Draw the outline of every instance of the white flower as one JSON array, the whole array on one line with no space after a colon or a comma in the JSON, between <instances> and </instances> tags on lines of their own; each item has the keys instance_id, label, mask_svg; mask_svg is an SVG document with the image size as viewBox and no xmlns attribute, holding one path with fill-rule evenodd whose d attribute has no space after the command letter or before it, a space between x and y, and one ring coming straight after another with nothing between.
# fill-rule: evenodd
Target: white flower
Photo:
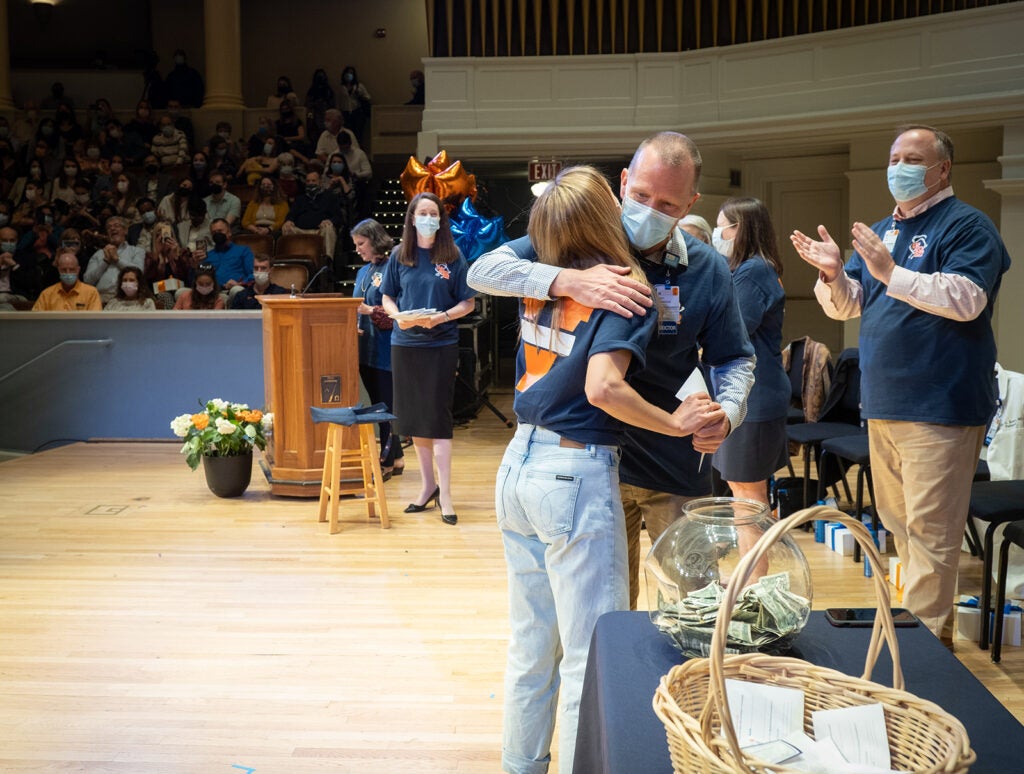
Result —
<instances>
[{"instance_id":1,"label":"white flower","mask_svg":"<svg viewBox=\"0 0 1024 774\"><path fill-rule=\"evenodd\" d=\"M223 411L227 408L229 404L225 401L221 399L215 398L209 401L209 403L212 404L217 411Z\"/></svg>"},{"instance_id":2,"label":"white flower","mask_svg":"<svg viewBox=\"0 0 1024 774\"><path fill-rule=\"evenodd\" d=\"M273 413L267 413L263 415L261 422L262 428L264 432L269 432L273 429L274 415Z\"/></svg>"},{"instance_id":3,"label":"white flower","mask_svg":"<svg viewBox=\"0 0 1024 774\"><path fill-rule=\"evenodd\" d=\"M237 430L237 426L224 418L218 417L215 422L217 430L221 435L228 435L232 434Z\"/></svg>"},{"instance_id":4,"label":"white flower","mask_svg":"<svg viewBox=\"0 0 1024 774\"><path fill-rule=\"evenodd\" d=\"M230 406L234 412L238 412L243 410L247 410L249 408L248 404L240 403L235 403Z\"/></svg>"},{"instance_id":5,"label":"white flower","mask_svg":"<svg viewBox=\"0 0 1024 774\"><path fill-rule=\"evenodd\" d=\"M170 424L171 429L177 437L185 437L192 425L191 414L183 414L174 418Z\"/></svg>"}]
</instances>

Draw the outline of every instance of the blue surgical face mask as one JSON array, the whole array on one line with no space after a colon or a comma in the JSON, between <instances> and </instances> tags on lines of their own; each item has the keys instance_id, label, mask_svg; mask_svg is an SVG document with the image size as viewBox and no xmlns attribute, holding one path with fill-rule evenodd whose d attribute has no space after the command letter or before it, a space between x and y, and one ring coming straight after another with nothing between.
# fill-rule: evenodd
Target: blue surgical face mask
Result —
<instances>
[{"instance_id":1,"label":"blue surgical face mask","mask_svg":"<svg viewBox=\"0 0 1024 774\"><path fill-rule=\"evenodd\" d=\"M425 215L416 215L414 219L415 228L419 235L425 238L433 237L439 229L440 225L440 217Z\"/></svg>"},{"instance_id":2,"label":"blue surgical face mask","mask_svg":"<svg viewBox=\"0 0 1024 774\"><path fill-rule=\"evenodd\" d=\"M927 192L929 188L925 182L926 173L934 166L938 166L939 162L929 167L922 165L908 164L904 162L899 162L887 168L887 177L889 189L896 202L910 201L919 197Z\"/></svg>"},{"instance_id":3,"label":"blue surgical face mask","mask_svg":"<svg viewBox=\"0 0 1024 774\"><path fill-rule=\"evenodd\" d=\"M5 253L13 253L16 248L16 242L0 242L0 252Z\"/></svg>"},{"instance_id":4,"label":"blue surgical face mask","mask_svg":"<svg viewBox=\"0 0 1024 774\"><path fill-rule=\"evenodd\" d=\"M148 211L141 214L142 222L147 225L151 225L155 223L156 219L156 215L155 211Z\"/></svg>"},{"instance_id":5,"label":"blue surgical face mask","mask_svg":"<svg viewBox=\"0 0 1024 774\"><path fill-rule=\"evenodd\" d=\"M723 238L722 233L725 229L731 227L731 225L726 227L714 227L712 235L712 247L727 258L731 257L734 243L734 238L727 239Z\"/></svg>"},{"instance_id":6,"label":"blue surgical face mask","mask_svg":"<svg viewBox=\"0 0 1024 774\"><path fill-rule=\"evenodd\" d=\"M60 273L60 281L64 284L68 286L74 285L78 280L78 273Z\"/></svg>"},{"instance_id":7,"label":"blue surgical face mask","mask_svg":"<svg viewBox=\"0 0 1024 774\"><path fill-rule=\"evenodd\" d=\"M640 250L646 250L665 241L679 218L667 215L644 205L627 196L622 202L621 215L622 222L630 242L634 247Z\"/></svg>"}]
</instances>

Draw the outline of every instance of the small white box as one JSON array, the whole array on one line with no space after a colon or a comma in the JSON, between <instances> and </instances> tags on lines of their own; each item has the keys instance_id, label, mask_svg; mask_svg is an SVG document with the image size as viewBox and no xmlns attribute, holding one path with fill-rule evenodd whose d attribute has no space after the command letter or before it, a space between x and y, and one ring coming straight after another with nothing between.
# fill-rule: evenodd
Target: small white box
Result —
<instances>
[{"instance_id":1,"label":"small white box","mask_svg":"<svg viewBox=\"0 0 1024 774\"><path fill-rule=\"evenodd\" d=\"M844 556L852 555L854 551L855 539L850 530L841 524L833 524L826 526L826 540L830 548L834 551Z\"/></svg>"},{"instance_id":2,"label":"small white box","mask_svg":"<svg viewBox=\"0 0 1024 774\"><path fill-rule=\"evenodd\" d=\"M967 640L977 642L980 636L980 609L975 607L956 606L956 622L957 632L960 637ZM1014 611L1004 616L1002 645L1021 646L1021 611ZM989 630L990 640L994 634L994 614L990 613Z\"/></svg>"}]
</instances>

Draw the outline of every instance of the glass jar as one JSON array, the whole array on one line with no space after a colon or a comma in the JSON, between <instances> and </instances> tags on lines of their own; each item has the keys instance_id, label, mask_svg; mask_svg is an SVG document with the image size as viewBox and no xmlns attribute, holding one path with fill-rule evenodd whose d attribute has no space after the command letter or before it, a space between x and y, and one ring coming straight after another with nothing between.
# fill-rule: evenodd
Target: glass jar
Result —
<instances>
[{"instance_id":1,"label":"glass jar","mask_svg":"<svg viewBox=\"0 0 1024 774\"><path fill-rule=\"evenodd\" d=\"M645 559L644 572L651 619L686 656L707 657L717 617L719 602L739 562L774 523L767 505L750 500L720 497L695 499L684 505L682 518L676 520L659 538ZM753 569L733 609L725 653L759 652L782 653L807 622L811 610L812 590L809 566L799 546L787 535L776 541Z\"/></svg>"}]
</instances>

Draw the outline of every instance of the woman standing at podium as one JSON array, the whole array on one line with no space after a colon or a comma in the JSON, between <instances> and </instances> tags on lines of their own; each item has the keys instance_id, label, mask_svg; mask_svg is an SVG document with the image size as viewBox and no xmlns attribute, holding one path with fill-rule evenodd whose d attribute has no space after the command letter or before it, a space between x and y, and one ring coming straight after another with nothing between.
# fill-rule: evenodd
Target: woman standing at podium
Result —
<instances>
[{"instance_id":1,"label":"woman standing at podium","mask_svg":"<svg viewBox=\"0 0 1024 774\"><path fill-rule=\"evenodd\" d=\"M411 313L397 318L391 341L391 349L395 404L393 408L402 434L412 436L422 478L418 499L406 507L405 513L426 511L431 501L440 506L442 521L454 525L457 521L450 486L451 474L454 385L458 360L458 329L456 320L474 311L474 292L466 283L468 267L452 236L448 214L439 198L431 193L420 193L408 204L402 240L386 265L381 286L383 308L388 314Z\"/></svg>"},{"instance_id":2,"label":"woman standing at podium","mask_svg":"<svg viewBox=\"0 0 1024 774\"><path fill-rule=\"evenodd\" d=\"M381 287L384 272L394 241L376 220L364 219L351 229L351 235L357 252L364 263L356 275L353 295L363 299L358 308L358 320L359 338L358 342L360 375L372 404L383 402L393 411L394 404L391 359L391 341L393 322L383 309ZM380 460L385 479L404 472L404 455L398 435L392 432L391 422L379 422Z\"/></svg>"},{"instance_id":3,"label":"woman standing at podium","mask_svg":"<svg viewBox=\"0 0 1024 774\"><path fill-rule=\"evenodd\" d=\"M500 465L496 481L496 510L507 564L511 631L505 680L502 770L516 774L546 770L555 723L555 700L560 698L559 771L572 771L580 698L590 641L597 619L606 612L629 609L625 520L619 492L619 443L625 423L667 435L686 436L713 419L722 408L705 393L691 395L671 413L645 401L625 380L630 369L643 366L647 344L660 319L657 313L627 318L564 297L553 301L525 300L520 304L520 346L517 354L514 408L519 424ZM630 268L634 280L647 284L644 273L634 261L621 223L619 206L606 180L595 168L583 166L564 169L534 203L528 227L529 237L499 249L559 267L584 270L601 263Z\"/></svg>"}]
</instances>

